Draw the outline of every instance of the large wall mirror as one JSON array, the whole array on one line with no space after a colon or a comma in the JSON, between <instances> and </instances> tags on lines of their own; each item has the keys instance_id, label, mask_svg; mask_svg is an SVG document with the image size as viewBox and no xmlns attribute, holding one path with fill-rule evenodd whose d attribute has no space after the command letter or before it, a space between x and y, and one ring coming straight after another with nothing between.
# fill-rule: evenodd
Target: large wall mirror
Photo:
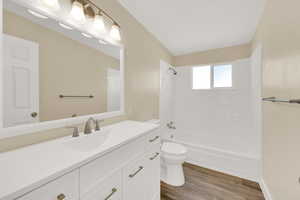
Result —
<instances>
[{"instance_id":1,"label":"large wall mirror","mask_svg":"<svg viewBox=\"0 0 300 200\"><path fill-rule=\"evenodd\" d=\"M60 11L51 11L35 6L40 4L41 0L4 0L3 5L3 91L3 127L7 128L64 119L76 119L81 117L98 116L105 117L105 113L120 113L123 109L123 48L119 41L110 40L102 31L100 37L95 36L85 25L73 23L63 18L71 13L73 0L59 0ZM96 11L91 7L84 5L85 21L93 23ZM112 25L108 19L104 25L108 31Z\"/></svg>"}]
</instances>

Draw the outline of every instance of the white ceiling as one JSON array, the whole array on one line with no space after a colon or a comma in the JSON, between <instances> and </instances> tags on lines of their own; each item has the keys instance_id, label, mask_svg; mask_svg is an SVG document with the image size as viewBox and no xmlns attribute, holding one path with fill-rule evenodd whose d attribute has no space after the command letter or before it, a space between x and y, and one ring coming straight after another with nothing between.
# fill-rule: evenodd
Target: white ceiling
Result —
<instances>
[{"instance_id":1,"label":"white ceiling","mask_svg":"<svg viewBox=\"0 0 300 200\"><path fill-rule=\"evenodd\" d=\"M265 0L119 0L122 5L141 23L146 27L146 29L157 37L165 47L169 49L172 54L177 55L185 54L193 52L238 45L250 42L254 34L261 15L262 14Z\"/></svg>"}]
</instances>

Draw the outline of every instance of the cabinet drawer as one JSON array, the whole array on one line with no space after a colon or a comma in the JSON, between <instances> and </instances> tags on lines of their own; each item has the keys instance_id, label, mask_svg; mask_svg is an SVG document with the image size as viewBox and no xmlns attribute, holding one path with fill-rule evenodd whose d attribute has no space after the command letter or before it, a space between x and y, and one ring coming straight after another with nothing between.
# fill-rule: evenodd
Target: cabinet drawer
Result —
<instances>
[{"instance_id":1,"label":"cabinet drawer","mask_svg":"<svg viewBox=\"0 0 300 200\"><path fill-rule=\"evenodd\" d=\"M104 179L111 174L112 174L119 170L128 163L140 154L144 152L145 140L144 136L126 145L91 162L85 165L80 168L80 194L84 194L91 190L96 184L100 181Z\"/></svg>"},{"instance_id":2,"label":"cabinet drawer","mask_svg":"<svg viewBox=\"0 0 300 200\"><path fill-rule=\"evenodd\" d=\"M126 166L123 170L123 200L146 200L147 192L147 188L148 182L147 177L145 172L147 167L146 165L147 163L145 158L145 154L143 154L135 160Z\"/></svg>"},{"instance_id":3,"label":"cabinet drawer","mask_svg":"<svg viewBox=\"0 0 300 200\"><path fill-rule=\"evenodd\" d=\"M148 177L147 182L148 180L147 192L147 196L148 196L147 200L152 200L156 198L157 194L161 193L160 192L160 145L158 144L156 144L153 148L148 151L146 155L147 163L146 176Z\"/></svg>"},{"instance_id":4,"label":"cabinet drawer","mask_svg":"<svg viewBox=\"0 0 300 200\"><path fill-rule=\"evenodd\" d=\"M103 180L99 183L92 189L85 194L81 199L82 200L121 200L122 198L122 175L121 170L117 172L116 172L111 176Z\"/></svg>"},{"instance_id":5,"label":"cabinet drawer","mask_svg":"<svg viewBox=\"0 0 300 200\"><path fill-rule=\"evenodd\" d=\"M147 149L152 148L154 147L152 146L156 146L154 145L160 144L161 137L160 133L160 129L157 129L147 135L147 137L146 141L147 145L146 144Z\"/></svg>"},{"instance_id":6,"label":"cabinet drawer","mask_svg":"<svg viewBox=\"0 0 300 200\"><path fill-rule=\"evenodd\" d=\"M146 156L147 160L151 162L152 161L160 160L161 148L160 150L161 146L160 148L160 143L156 144L155 144L150 148L149 148L146 154Z\"/></svg>"},{"instance_id":7,"label":"cabinet drawer","mask_svg":"<svg viewBox=\"0 0 300 200\"><path fill-rule=\"evenodd\" d=\"M76 170L59 178L29 193L17 199L20 200L36 200L40 199L45 200L69 200L67 199L78 200L79 198L79 193L78 189L79 185L79 170Z\"/></svg>"}]
</instances>

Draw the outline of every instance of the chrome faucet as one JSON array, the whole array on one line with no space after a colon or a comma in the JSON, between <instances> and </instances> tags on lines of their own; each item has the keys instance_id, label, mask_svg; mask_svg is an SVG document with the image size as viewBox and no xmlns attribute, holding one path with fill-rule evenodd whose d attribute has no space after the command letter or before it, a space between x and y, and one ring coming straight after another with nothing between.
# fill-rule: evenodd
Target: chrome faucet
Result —
<instances>
[{"instance_id":1,"label":"chrome faucet","mask_svg":"<svg viewBox=\"0 0 300 200\"><path fill-rule=\"evenodd\" d=\"M91 134L93 131L92 123L95 123L95 121L92 117L90 118L89 118L85 124L84 130L84 134Z\"/></svg>"},{"instance_id":2,"label":"chrome faucet","mask_svg":"<svg viewBox=\"0 0 300 200\"><path fill-rule=\"evenodd\" d=\"M95 131L100 131L101 130L100 123L101 122L105 121L103 120L95 120Z\"/></svg>"},{"instance_id":3,"label":"chrome faucet","mask_svg":"<svg viewBox=\"0 0 300 200\"><path fill-rule=\"evenodd\" d=\"M66 127L68 128L72 128L73 130L72 137L79 137L79 128L75 126L71 127Z\"/></svg>"},{"instance_id":4,"label":"chrome faucet","mask_svg":"<svg viewBox=\"0 0 300 200\"><path fill-rule=\"evenodd\" d=\"M94 129L95 131L99 131L101 129L100 126L100 122L102 122L105 120L95 120L95 119L91 117L92 118L89 118L87 122L85 124L84 130L84 134L91 134L93 131L92 123L94 123Z\"/></svg>"}]
</instances>

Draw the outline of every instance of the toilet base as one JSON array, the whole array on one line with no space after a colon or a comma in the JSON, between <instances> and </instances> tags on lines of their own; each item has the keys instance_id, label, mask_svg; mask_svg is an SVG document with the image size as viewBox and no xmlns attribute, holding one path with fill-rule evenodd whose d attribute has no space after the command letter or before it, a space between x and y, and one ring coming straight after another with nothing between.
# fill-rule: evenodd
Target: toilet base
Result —
<instances>
[{"instance_id":1,"label":"toilet base","mask_svg":"<svg viewBox=\"0 0 300 200\"><path fill-rule=\"evenodd\" d=\"M161 180L165 183L174 186L180 186L184 185L185 181L185 179L182 164L171 164L169 165L163 165L161 171Z\"/></svg>"}]
</instances>

